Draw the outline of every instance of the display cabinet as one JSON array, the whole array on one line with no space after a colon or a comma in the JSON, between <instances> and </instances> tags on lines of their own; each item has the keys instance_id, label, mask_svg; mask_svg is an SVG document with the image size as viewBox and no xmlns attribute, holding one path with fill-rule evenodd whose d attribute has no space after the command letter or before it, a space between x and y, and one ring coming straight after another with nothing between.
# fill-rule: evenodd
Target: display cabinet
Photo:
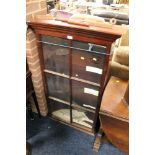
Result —
<instances>
[{"instance_id":1,"label":"display cabinet","mask_svg":"<svg viewBox=\"0 0 155 155\"><path fill-rule=\"evenodd\" d=\"M112 55L111 50L111 45L116 39L121 37L121 36L126 30L118 26L115 26L111 28L102 28L90 26L81 26L53 20L34 20L26 22L29 26L36 34L40 61L42 72L45 89L49 107L49 116L54 119L69 125L75 128L91 133L95 132L98 116L99 109L107 78L108 68L109 61Z\"/></svg>"}]
</instances>

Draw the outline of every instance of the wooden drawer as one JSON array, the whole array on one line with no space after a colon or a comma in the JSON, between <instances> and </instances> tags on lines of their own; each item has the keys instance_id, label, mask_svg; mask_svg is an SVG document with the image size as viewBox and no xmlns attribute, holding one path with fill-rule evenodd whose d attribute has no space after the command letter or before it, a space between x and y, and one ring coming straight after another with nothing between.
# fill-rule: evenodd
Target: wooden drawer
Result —
<instances>
[{"instance_id":1,"label":"wooden drawer","mask_svg":"<svg viewBox=\"0 0 155 155\"><path fill-rule=\"evenodd\" d=\"M93 110L93 112L96 108L99 92L99 87L93 86L89 84L84 83L72 80L72 104L83 107L89 109Z\"/></svg>"}]
</instances>

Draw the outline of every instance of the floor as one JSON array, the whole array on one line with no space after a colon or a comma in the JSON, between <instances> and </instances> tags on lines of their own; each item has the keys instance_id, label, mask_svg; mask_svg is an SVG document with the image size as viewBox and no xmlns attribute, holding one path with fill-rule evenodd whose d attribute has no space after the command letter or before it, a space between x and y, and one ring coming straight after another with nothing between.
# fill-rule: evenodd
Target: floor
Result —
<instances>
[{"instance_id":1,"label":"floor","mask_svg":"<svg viewBox=\"0 0 155 155\"><path fill-rule=\"evenodd\" d=\"M120 151L115 147L110 144L102 144L102 145L98 153L94 152L92 149L92 145L94 141L94 137L85 133L79 131L67 126L54 121L46 117L42 117L40 120L38 117L39 116L35 114L35 118L34 120L30 120L29 116L27 113L26 122L26 134L27 140L32 146L32 155L126 155Z\"/></svg>"}]
</instances>

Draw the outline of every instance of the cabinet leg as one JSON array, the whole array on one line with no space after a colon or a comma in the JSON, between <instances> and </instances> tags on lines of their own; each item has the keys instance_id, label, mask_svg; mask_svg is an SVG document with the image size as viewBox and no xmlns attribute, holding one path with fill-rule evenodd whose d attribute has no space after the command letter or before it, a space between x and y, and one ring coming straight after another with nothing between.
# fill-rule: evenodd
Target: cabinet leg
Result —
<instances>
[{"instance_id":1,"label":"cabinet leg","mask_svg":"<svg viewBox=\"0 0 155 155\"><path fill-rule=\"evenodd\" d=\"M31 155L32 151L32 147L30 143L26 142L26 155Z\"/></svg>"},{"instance_id":2,"label":"cabinet leg","mask_svg":"<svg viewBox=\"0 0 155 155\"><path fill-rule=\"evenodd\" d=\"M102 138L104 135L103 131L100 129L98 133L96 135L95 140L93 146L93 150L96 152L98 152L101 144L102 142Z\"/></svg>"},{"instance_id":3,"label":"cabinet leg","mask_svg":"<svg viewBox=\"0 0 155 155\"><path fill-rule=\"evenodd\" d=\"M31 104L28 100L27 103L28 104L26 104L29 115L32 121L33 119L34 121L34 116L32 111Z\"/></svg>"},{"instance_id":4,"label":"cabinet leg","mask_svg":"<svg viewBox=\"0 0 155 155\"><path fill-rule=\"evenodd\" d=\"M37 99L34 91L32 94L35 104L39 117L40 119L41 117L41 116L38 104Z\"/></svg>"}]
</instances>

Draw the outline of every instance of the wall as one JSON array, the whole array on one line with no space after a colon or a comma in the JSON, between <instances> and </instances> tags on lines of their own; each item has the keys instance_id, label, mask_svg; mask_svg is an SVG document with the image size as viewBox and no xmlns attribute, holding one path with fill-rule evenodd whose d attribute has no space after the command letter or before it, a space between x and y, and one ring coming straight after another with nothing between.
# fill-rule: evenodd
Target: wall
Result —
<instances>
[{"instance_id":1,"label":"wall","mask_svg":"<svg viewBox=\"0 0 155 155\"><path fill-rule=\"evenodd\" d=\"M26 56L29 68L32 74L32 80L35 91L37 98L37 102L38 100L39 107L41 114L41 115L46 116L48 112L47 103L45 96L43 83L42 78L40 65L38 53L36 41L36 39L35 35L31 29L28 29L26 35ZM36 15L43 15L47 13L47 9L46 0L26 0L26 20L30 20L32 18Z\"/></svg>"}]
</instances>

